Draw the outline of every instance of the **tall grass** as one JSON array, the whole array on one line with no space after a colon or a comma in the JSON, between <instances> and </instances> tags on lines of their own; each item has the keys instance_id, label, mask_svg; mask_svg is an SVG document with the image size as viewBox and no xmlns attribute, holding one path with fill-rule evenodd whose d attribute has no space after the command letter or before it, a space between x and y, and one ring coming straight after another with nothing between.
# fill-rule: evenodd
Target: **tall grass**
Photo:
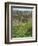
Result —
<instances>
[{"instance_id":1,"label":"tall grass","mask_svg":"<svg viewBox=\"0 0 38 46\"><path fill-rule=\"evenodd\" d=\"M12 26L12 30L11 28L12 32L11 30L11 36L14 37L31 37L32 35L32 22L30 21L26 23L22 23L15 26Z\"/></svg>"}]
</instances>

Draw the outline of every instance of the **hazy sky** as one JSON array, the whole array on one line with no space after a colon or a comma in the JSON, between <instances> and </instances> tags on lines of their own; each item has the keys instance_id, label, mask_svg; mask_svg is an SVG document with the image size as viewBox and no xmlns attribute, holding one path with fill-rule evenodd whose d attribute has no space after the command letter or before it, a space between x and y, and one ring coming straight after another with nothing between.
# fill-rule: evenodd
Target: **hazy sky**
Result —
<instances>
[{"instance_id":1,"label":"hazy sky","mask_svg":"<svg viewBox=\"0 0 38 46\"><path fill-rule=\"evenodd\" d=\"M32 9L22 8L14 8L11 10L15 10L24 11L32 11Z\"/></svg>"}]
</instances>

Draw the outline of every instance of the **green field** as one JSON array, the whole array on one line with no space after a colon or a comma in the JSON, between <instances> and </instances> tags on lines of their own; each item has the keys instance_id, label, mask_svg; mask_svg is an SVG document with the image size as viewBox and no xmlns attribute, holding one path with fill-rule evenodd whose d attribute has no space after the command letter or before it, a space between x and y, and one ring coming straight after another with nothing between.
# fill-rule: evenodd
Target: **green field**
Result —
<instances>
[{"instance_id":1,"label":"green field","mask_svg":"<svg viewBox=\"0 0 38 46\"><path fill-rule=\"evenodd\" d=\"M32 22L28 21L30 22L24 23L22 23L15 26L12 26L11 36L14 37L31 37L32 35Z\"/></svg>"}]
</instances>

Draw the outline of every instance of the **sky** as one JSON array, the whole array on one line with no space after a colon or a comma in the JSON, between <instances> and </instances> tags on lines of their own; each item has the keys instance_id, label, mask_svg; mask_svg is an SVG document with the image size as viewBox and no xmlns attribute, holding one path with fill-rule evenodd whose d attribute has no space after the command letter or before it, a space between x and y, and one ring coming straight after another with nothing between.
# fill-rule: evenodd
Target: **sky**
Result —
<instances>
[{"instance_id":1,"label":"sky","mask_svg":"<svg viewBox=\"0 0 38 46\"><path fill-rule=\"evenodd\" d=\"M12 8L12 10L16 10L23 11L32 11L32 9L24 8Z\"/></svg>"}]
</instances>

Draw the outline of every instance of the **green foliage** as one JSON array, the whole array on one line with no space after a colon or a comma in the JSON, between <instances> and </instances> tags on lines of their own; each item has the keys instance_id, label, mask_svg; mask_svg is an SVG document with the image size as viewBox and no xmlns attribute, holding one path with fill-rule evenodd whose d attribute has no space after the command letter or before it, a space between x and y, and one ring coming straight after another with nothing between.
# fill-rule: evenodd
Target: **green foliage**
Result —
<instances>
[{"instance_id":1,"label":"green foliage","mask_svg":"<svg viewBox=\"0 0 38 46\"><path fill-rule=\"evenodd\" d=\"M11 21L11 27L12 25L11 30L11 37L31 37L32 35L32 11L27 11L23 10L25 11L16 10L12 10L12 14Z\"/></svg>"},{"instance_id":2,"label":"green foliage","mask_svg":"<svg viewBox=\"0 0 38 46\"><path fill-rule=\"evenodd\" d=\"M11 32L12 37L31 37L32 35L32 22L30 21L26 23L22 23L15 26L12 26L12 32L11 30L12 34Z\"/></svg>"}]
</instances>

